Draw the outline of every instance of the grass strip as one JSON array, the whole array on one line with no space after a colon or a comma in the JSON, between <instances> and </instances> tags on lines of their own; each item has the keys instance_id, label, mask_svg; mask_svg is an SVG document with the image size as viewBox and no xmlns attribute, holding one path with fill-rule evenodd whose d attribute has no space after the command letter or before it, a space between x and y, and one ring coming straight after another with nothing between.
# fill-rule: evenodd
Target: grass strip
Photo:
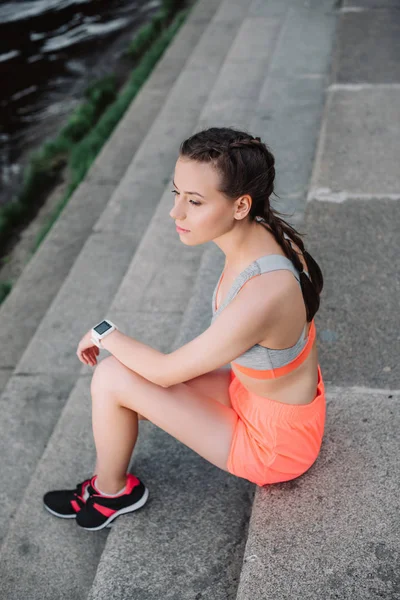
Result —
<instances>
[{"instance_id":1,"label":"grass strip","mask_svg":"<svg viewBox=\"0 0 400 600\"><path fill-rule=\"evenodd\" d=\"M28 260L32 257L63 210L73 193L85 176L103 146L163 54L189 14L191 7L181 10L182 0L163 0L163 6L153 18L151 22L139 29L125 54L133 58L142 57L130 76L121 93L117 95L115 79L111 76L105 78L89 87L86 91L87 102L77 108L56 139L45 143L41 149L32 155L30 163L25 171L23 187L18 199L0 209L0 232L1 246L10 239L14 227L28 221L35 209L34 204L40 194L44 195L50 191L59 177L62 169L67 165L69 184L65 193L47 220L36 238ZM12 289L12 281L0 282L0 305Z\"/></svg>"}]
</instances>

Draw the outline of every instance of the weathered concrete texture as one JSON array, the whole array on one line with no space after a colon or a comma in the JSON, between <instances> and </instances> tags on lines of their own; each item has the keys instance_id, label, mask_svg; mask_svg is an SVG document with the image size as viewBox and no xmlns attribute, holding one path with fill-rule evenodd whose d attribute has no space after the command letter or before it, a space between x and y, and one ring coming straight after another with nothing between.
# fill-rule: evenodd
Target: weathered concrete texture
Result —
<instances>
[{"instance_id":1,"label":"weathered concrete texture","mask_svg":"<svg viewBox=\"0 0 400 600\"><path fill-rule=\"evenodd\" d=\"M274 154L276 161L275 191L280 198L272 201L272 206L278 210L290 215L289 221L294 224L299 218L304 209L306 197L325 100L325 90L336 21L333 1L317 6L312 12L301 3L290 6L281 29L277 45L270 64L270 70L262 88L252 124L252 130L262 137Z\"/></svg>"},{"instance_id":2,"label":"weathered concrete texture","mask_svg":"<svg viewBox=\"0 0 400 600\"><path fill-rule=\"evenodd\" d=\"M8 502L2 503L0 511L5 511L2 522L7 526L6 514L13 510L26 484L25 469L33 470L39 459L65 402L68 396L62 395L59 402L48 403L46 394L41 405L42 375L52 377L54 387L58 390L58 381L69 381L71 390L75 382L79 365L76 350L80 339L95 323L103 318L146 231L165 185L165 174L169 172L168 162L161 160L165 173L158 168L156 176L153 168L150 191L154 192L154 186L158 185L159 193L148 198L139 185L136 191L142 196L131 204L125 217L126 229L117 233L97 230L89 237L75 264L68 274L63 273L63 284L52 304L40 324L31 340L25 339L25 352L16 368L16 378L23 373L39 376L30 378L31 386L20 391L20 398L13 404L6 395L2 401L3 417L0 427L2 442L7 450L8 459L0 463L0 471L4 467L4 478L7 482ZM37 398L37 409L32 416L32 422L24 419L23 407L29 404L29 397ZM71 228L79 222L82 206L75 204L76 213L69 220ZM186 295L182 294L177 310L183 310L190 294L190 286ZM114 217L118 212L113 195L107 212ZM156 143L150 136L147 151L149 157ZM176 152L170 140L169 159L176 158ZM171 228L171 236L178 237L166 220L161 236L166 228ZM19 423L16 431L8 427L9 422ZM46 279L39 291L46 297ZM126 178L135 187L135 182L130 172ZM158 246L155 239L150 251L154 259L153 248ZM38 281L31 282L33 288L38 290ZM53 236L57 238L59 229L55 227ZM193 116L192 129L199 113ZM31 431L36 430L37 436L33 439ZM12 376L8 382L13 390ZM14 447L19 460L15 462ZM25 289L25 300L29 295L29 291ZM82 366L85 371L92 370L87 366ZM197 272L191 270L194 280ZM164 255L163 259L168 263L168 256ZM160 269L160 262L155 261L156 266ZM9 473L12 463L15 468ZM198 24L204 30L205 24ZM139 176L138 182L142 182L143 178ZM20 333L16 327L15 336ZM42 414L44 409L46 413L45 419ZM120 193L118 187L114 194ZM93 214L98 215L93 207ZM147 159L145 166L149 168ZM181 97L181 107L184 101ZM140 175L140 163L138 169Z\"/></svg>"},{"instance_id":3,"label":"weathered concrete texture","mask_svg":"<svg viewBox=\"0 0 400 600\"><path fill-rule=\"evenodd\" d=\"M6 521L10 527L0 555L1 600L29 598L44 600L76 600L85 596L92 582L109 530L105 529L94 533L84 530L77 526L74 519L59 519L47 512L43 505L42 499L45 492L57 489L74 489L77 484L92 475L95 459L95 449L93 439L89 433L91 424L90 378L83 376L79 380L56 426L33 477L28 484L32 471L23 476L26 485L21 491L22 501L13 521L9 522L10 515L4 516L0 523Z\"/></svg>"},{"instance_id":4,"label":"weathered concrete texture","mask_svg":"<svg viewBox=\"0 0 400 600\"><path fill-rule=\"evenodd\" d=\"M368 10L360 12L345 12L341 14L338 31L334 62L335 68L333 75L333 81L337 83L400 83L400 10L388 10ZM400 5L398 2L396 7L400 9Z\"/></svg>"},{"instance_id":5,"label":"weathered concrete texture","mask_svg":"<svg viewBox=\"0 0 400 600\"><path fill-rule=\"evenodd\" d=\"M81 338L94 324L102 319L110 304L127 269L134 250L125 236L104 236L100 239L91 236L79 257L21 359L0 398L1 419L0 424L0 441L1 450L0 473L2 480L7 482L2 491L3 500L0 504L0 531L2 536L9 523L8 516L18 504L22 492L39 460L81 369L89 373L92 368L81 364L76 354L77 346Z\"/></svg>"},{"instance_id":6,"label":"weathered concrete texture","mask_svg":"<svg viewBox=\"0 0 400 600\"><path fill-rule=\"evenodd\" d=\"M134 220L140 220L141 204L149 201L154 191L154 200L159 198L176 163L180 142L193 133L193 129L206 102L211 89L219 75L219 70L225 59L239 25L225 22L217 23L212 21L205 31L203 36L195 48L191 59L176 81L158 116L144 140L116 191L115 195L97 223L94 230L112 232L129 231ZM209 58L210 47L217 45L216 54L211 64ZM158 185L157 189L150 182ZM153 177L156 169L157 177Z\"/></svg>"},{"instance_id":7,"label":"weathered concrete texture","mask_svg":"<svg viewBox=\"0 0 400 600\"><path fill-rule=\"evenodd\" d=\"M395 9L399 8L399 4L398 0L342 0L343 4L343 7L357 7L367 9L395 8Z\"/></svg>"},{"instance_id":8,"label":"weathered concrete texture","mask_svg":"<svg viewBox=\"0 0 400 600\"><path fill-rule=\"evenodd\" d=\"M181 571L186 564L187 556L191 556L204 574L197 573L191 584L201 588L208 587L214 599L214 589L219 590L219 598L234 597L238 578L253 490L253 486L213 467L188 449L160 431L154 430L154 437L143 452L150 465L147 473L139 466L133 470L148 483L152 495L157 487L157 474L161 485L170 489L170 500L174 503L173 520L167 491L162 490L158 517L151 518L151 534L157 522L160 535L160 550L176 536L177 549L185 543ZM59 597L80 598L87 593L102 546L81 548L81 537L74 539L76 528L70 528L61 541L53 535L60 530L60 521L45 513L47 520L37 511L29 511L32 496L41 507L41 495L48 489L74 486L91 472L93 465L92 447L77 443L76 436L92 439L89 413L78 410L76 403L82 400L82 387L78 384L66 405L57 427L47 446L47 451L33 475L27 495L23 498L2 549L4 557L3 577L11 581L4 590L4 600L18 597L24 589L27 596L51 600ZM127 274L120 290L125 302L116 301L107 316L119 323L118 314L127 323L130 316L131 326L125 331L129 334L133 327L146 332L145 340L153 346L167 351L166 342L178 328L179 318L192 295L192 287L199 274L198 264L204 250L202 246L187 251L181 243L166 212L171 206L171 198L166 195L160 202L149 229L142 232L143 237L135 250L132 267ZM119 258L108 242L111 238L117 246L132 248L136 238L128 241L129 233L116 235L96 230L82 253L81 263L66 282L64 291L71 290L69 302L66 296L57 298L43 326L48 328L48 339L62 340L63 346L71 347L72 337L65 342L64 330L59 316L74 318L70 311L79 310L77 289L84 287L86 301L89 288L94 298L104 293L93 280L82 283L79 268L85 263L86 272L93 272L94 246L101 243L103 261L97 257L104 287L104 273L116 268L106 263L104 252L109 251L108 260L119 264ZM137 537L137 520L132 520L133 534L124 540L129 546L121 546L122 535L117 531L115 545L125 558L114 567L119 569L126 560L133 562L123 572L128 575L138 564L131 551L131 540ZM201 311L194 297L192 305L192 322L199 326L199 312L207 327L211 315L210 304ZM142 538L141 556L155 557L148 528ZM34 563L30 552L20 553L21 543L28 539L35 540L38 562ZM63 468L66 462L76 465L78 458L74 451L79 452L80 466L86 465L84 474L80 468L74 472ZM206 518L216 537L204 536L199 526ZM177 481L185 481L186 499L182 491L176 499ZM50 583L46 585L50 556L55 553ZM185 523L184 534L178 537L177 515ZM156 298L163 298L165 311L155 311ZM230 503L231 511L220 501L223 488ZM171 565L172 582L181 589L182 579L178 580ZM180 261L179 274L175 268L180 256L186 250L188 261ZM85 307L85 314L97 314L95 304ZM165 557L158 555L156 574ZM18 569L18 581L11 575L15 564ZM137 207L126 202L126 206L133 215ZM110 213L115 214L117 203L112 199ZM142 522L149 524L148 514L143 511ZM121 523L123 531L127 531L128 517ZM118 299L120 292L110 288L109 292ZM61 483L55 473L68 475ZM149 151L158 144L149 138ZM232 563L226 579L225 571L228 560ZM176 476L170 475L175 461L177 469ZM170 453L162 442L163 435L167 440ZM169 556L176 563L177 550ZM52 332L57 318L60 329ZM198 538L194 545L187 533ZM117 306L122 310L114 315L113 310ZM86 556L78 565L77 556ZM135 180L130 174L126 177L134 184ZM198 510L197 519L192 518L194 510ZM32 353L29 360L34 364L35 357ZM214 273L213 286L219 273ZM189 335L194 330L188 323ZM80 419L77 427L75 411ZM71 553L71 562L64 560ZM63 366L58 362L56 370ZM30 565L23 566L25 559ZM205 569L206 560L211 558Z\"/></svg>"},{"instance_id":9,"label":"weathered concrete texture","mask_svg":"<svg viewBox=\"0 0 400 600\"><path fill-rule=\"evenodd\" d=\"M282 17L286 13L288 8L291 3L291 0L270 0L266 3L265 0L252 0L247 16L248 18L255 17Z\"/></svg>"},{"instance_id":10,"label":"weathered concrete texture","mask_svg":"<svg viewBox=\"0 0 400 600\"><path fill-rule=\"evenodd\" d=\"M44 373L39 373L35 375L21 373L18 377L14 376L9 381L0 399L1 423L0 449L1 463L1 476L3 483L0 492L1 517L0 522L0 542L1 542L14 516L16 508L21 500L21 495L27 487L35 467L45 448L49 437L57 423L61 411L73 387L70 374L49 375Z\"/></svg>"},{"instance_id":11,"label":"weathered concrete texture","mask_svg":"<svg viewBox=\"0 0 400 600\"><path fill-rule=\"evenodd\" d=\"M325 76L331 60L331 49L337 21L337 12L335 0L325 0L325 2L318 2L314 8L310 9L310 2L291 2L285 20L277 48L271 68L271 74L276 78L285 79L289 77L316 76Z\"/></svg>"},{"instance_id":12,"label":"weathered concrete texture","mask_svg":"<svg viewBox=\"0 0 400 600\"><path fill-rule=\"evenodd\" d=\"M325 121L321 135L317 161L314 171L310 197L322 188L329 194L345 192L355 195L366 194L371 197L389 194L399 194L400 186L400 173L398 156L398 142L400 135L400 89L378 88L330 91L325 112Z\"/></svg>"},{"instance_id":13,"label":"weathered concrete texture","mask_svg":"<svg viewBox=\"0 0 400 600\"><path fill-rule=\"evenodd\" d=\"M215 468L172 438L146 424L149 428L148 450L142 455L141 445L135 449L133 471L140 473L149 483L150 491L159 489L160 501L154 505L155 515L145 521L133 520L117 523L110 536L90 594L91 599L108 598L112 595L133 598L192 598L199 594L204 598L227 600L235 597L246 533L246 527L254 486L248 482L235 478ZM169 237L168 228L171 199L167 190L160 202L140 247L110 309L112 313L129 318L129 312L138 307L151 306L150 298L154 296L154 306L158 306L162 297L166 317L173 312L186 290L190 290L190 300L172 349L179 347L201 333L210 324L212 292L222 268L223 254L215 247L186 247L175 234ZM235 107L243 99L256 98L262 82L262 72L256 77L241 79L234 90L230 90L232 56L230 51L218 76L214 89L200 116L200 121L207 118L215 103L230 91ZM157 333L157 324L151 324L152 315L148 314L149 320L144 326L148 331L146 338L150 341ZM152 251L155 246L167 262L162 270L155 262ZM253 33L265 37L265 29L259 24ZM221 495L226 490L229 497L229 508ZM174 483L181 479L185 481L186 498L181 484ZM142 288L147 290L145 303L140 292ZM238 33L239 37L247 26L244 22ZM174 504L173 510L168 502L170 494ZM243 119L242 125L249 125L249 118ZM174 464L178 465L178 472L173 475ZM162 330L172 331L171 323ZM196 263L201 255L201 264L196 269ZM208 534L203 533L207 522ZM142 456L146 457L144 465L141 461ZM132 548L132 538L137 549ZM258 69L255 62L251 69ZM195 273L195 285L191 279Z\"/></svg>"},{"instance_id":14,"label":"weathered concrete texture","mask_svg":"<svg viewBox=\"0 0 400 600\"><path fill-rule=\"evenodd\" d=\"M193 49L207 27L209 20L220 4L220 0L203 0L194 6L184 27L180 29L170 46L158 62L152 75L142 88L94 162L84 182L80 185L41 245L31 259L11 291L0 307L0 314L3 325L0 332L0 347L7 347L7 352L0 353L0 393L4 388L18 361L81 250L93 226L96 222L151 126ZM40 288L40 294L33 293Z\"/></svg>"},{"instance_id":15,"label":"weathered concrete texture","mask_svg":"<svg viewBox=\"0 0 400 600\"><path fill-rule=\"evenodd\" d=\"M222 0L213 18L213 22L221 22L223 21L228 23L230 22L237 23L241 21L246 17L249 10L249 3L244 3L240 0Z\"/></svg>"},{"instance_id":16,"label":"weathered concrete texture","mask_svg":"<svg viewBox=\"0 0 400 600\"><path fill-rule=\"evenodd\" d=\"M143 343L147 344L161 352L168 353L181 325L184 309L179 302L178 307L181 308L173 311L163 310L163 306L159 309L149 308L145 302L143 310L134 311L134 315L131 310L123 311L112 309L112 319L124 333ZM185 296L192 288L188 286Z\"/></svg>"},{"instance_id":17,"label":"weathered concrete texture","mask_svg":"<svg viewBox=\"0 0 400 600\"><path fill-rule=\"evenodd\" d=\"M116 184L120 182L136 151L141 145L152 126L156 116L165 103L168 94L175 84L186 63L208 26L211 18L221 0L207 0L195 3L184 25L178 32L156 65L151 75L135 98L121 122L117 126L111 139L107 143L91 168L86 178L87 181L111 181Z\"/></svg>"},{"instance_id":18,"label":"weathered concrete texture","mask_svg":"<svg viewBox=\"0 0 400 600\"><path fill-rule=\"evenodd\" d=\"M187 343L196 336L200 335L211 322L212 316L212 294L224 267L225 259L224 253L213 243L209 243L206 248L202 256L197 279L192 289L191 298L182 320L182 324L174 343L171 348L172 351Z\"/></svg>"},{"instance_id":19,"label":"weathered concrete texture","mask_svg":"<svg viewBox=\"0 0 400 600\"><path fill-rule=\"evenodd\" d=\"M114 300L111 310L133 311L154 310L173 313L179 308L184 308L191 297L192 287L198 273L199 263L205 247L201 245L189 249L183 245L177 233L173 222L169 223L165 217L162 223L154 217L146 232L146 238L138 249ZM169 205L171 200L164 195ZM157 248L157 255L154 254L154 248Z\"/></svg>"},{"instance_id":20,"label":"weathered concrete texture","mask_svg":"<svg viewBox=\"0 0 400 600\"><path fill-rule=\"evenodd\" d=\"M140 440L134 452L131 470L144 480L150 491L150 499L146 507L131 518L120 519L115 525L108 539L89 598L93 600L108 598L152 599L159 598L190 600L197 597L212 600L233 600L236 594L254 486L245 480L234 477L210 464L185 446L150 423L140 423ZM223 254L213 244L204 252L195 285L191 290L191 297L173 348L179 347L206 329L211 317L211 295L223 263Z\"/></svg>"},{"instance_id":21,"label":"weathered concrete texture","mask_svg":"<svg viewBox=\"0 0 400 600\"><path fill-rule=\"evenodd\" d=\"M293 211L299 206L297 198L301 198L302 205L305 205L306 194L311 173L320 121L322 115L325 97L323 79L295 78L286 79L276 78L271 73L270 84L266 92L264 101L260 101L260 108L257 112L256 122L254 130L259 132L275 156L276 164L276 193L283 199L278 203L279 209Z\"/></svg>"},{"instance_id":22,"label":"weathered concrete texture","mask_svg":"<svg viewBox=\"0 0 400 600\"><path fill-rule=\"evenodd\" d=\"M140 242L144 231L136 231L130 236L122 234L118 237L107 234L89 237L83 249L60 290L39 326L32 340L15 369L15 374L24 373L70 373L72 377L77 365L76 349L81 337L97 322L103 318L125 274L134 253Z\"/></svg>"},{"instance_id":23,"label":"weathered concrete texture","mask_svg":"<svg viewBox=\"0 0 400 600\"><path fill-rule=\"evenodd\" d=\"M172 68L168 69L169 77L158 82L157 88L150 88L145 84L133 101L123 118L116 127L113 133L113 145L108 141L91 167L85 178L85 182L89 185L95 184L99 185L106 184L112 184L116 188L131 162L133 157L142 144L143 139L147 134L157 114L163 106L166 96L173 85L179 71L172 72ZM135 111L130 110L134 103Z\"/></svg>"},{"instance_id":24,"label":"weathered concrete texture","mask_svg":"<svg viewBox=\"0 0 400 600\"><path fill-rule=\"evenodd\" d=\"M246 125L250 126L251 119L255 114L261 89L269 68L269 63L273 54L282 24L277 18L253 18L244 20L235 40L232 45L225 62L220 71L220 76L210 93L206 109L202 114L198 123L197 130L213 125L224 126L230 126L241 128ZM251 52L246 48L250 46ZM245 41L249 39L249 44Z\"/></svg>"},{"instance_id":25,"label":"weathered concrete texture","mask_svg":"<svg viewBox=\"0 0 400 600\"><path fill-rule=\"evenodd\" d=\"M103 600L113 594L117 597L138 598L199 598L232 600L236 597L237 568L230 555L235 547L235 561L240 557L245 539L241 526L243 514L247 509L247 504L242 505L242 511L238 514L232 502L228 511L218 491L218 507L210 502L208 493L222 474L218 471L209 473L209 464L197 466L198 456L186 462L184 448L174 452L185 475L185 486L207 490L207 499L201 491L202 511L193 504L193 496L188 501L192 516L187 520L180 503L174 509L174 522L169 515L170 528L168 534L157 518L151 532L135 522L117 523L110 535L90 594L90 600ZM258 60L265 62L265 74L258 84L259 91L267 76L271 58L276 50L276 44L283 22L267 16L255 24L254 19L244 20L233 44L199 121L199 127L213 124L211 118L219 107L224 107L218 125L230 124L228 118L240 116L239 125L246 130L259 110L259 101L254 100L258 80L250 75L240 78L233 90L231 80L236 74L235 67L242 64L244 68L256 70ZM184 316L181 329L173 348L182 346L205 329L205 312L211 319L211 302L212 292L223 266L223 254L212 245L203 255L192 297ZM256 39L260 31L266 49L264 54L252 58L245 68L245 61L239 61L240 45L237 41L253 35ZM129 303L134 294L134 279L128 273L113 305L114 310L129 311ZM160 228L166 217L166 204L163 198L151 224L151 239L160 244L155 227ZM232 526L230 542L226 536L226 525L231 522L232 514L236 516L236 525ZM156 432L151 448L160 447L164 433ZM173 259L180 263L187 252L196 248L185 248L180 258L176 252ZM165 483L168 488L172 472L169 468ZM251 114L245 104L249 105L253 99L255 105ZM255 486L243 480L242 484L253 491ZM143 468L140 462L134 463L133 471ZM256 48L263 42L254 39L251 44ZM200 537L197 532L204 532L205 522L207 526L206 534ZM156 482L154 472L148 482ZM208 518L199 521L206 510ZM163 499L168 491L163 489ZM134 547L131 539L137 540ZM186 549L179 553L179 547Z\"/></svg>"},{"instance_id":26,"label":"weathered concrete texture","mask_svg":"<svg viewBox=\"0 0 400 600\"><path fill-rule=\"evenodd\" d=\"M187 62L185 71L189 72L196 69L201 69L207 71L211 74L219 71L227 56L237 35L240 24L237 20L229 21L216 21L214 18L210 23L201 39L196 47L196 51L192 53ZM184 91L189 94L194 93L189 90ZM186 73L182 73L181 76L186 76ZM181 85L185 86L184 79ZM188 104L191 96L188 96ZM204 88L202 86L199 91Z\"/></svg>"},{"instance_id":27,"label":"weathered concrete texture","mask_svg":"<svg viewBox=\"0 0 400 600\"><path fill-rule=\"evenodd\" d=\"M292 481L258 488L249 528L249 533L237 600L291 600L295 599L320 600L374 600L379 597L394 600L400 596L399 553L400 526L398 517L400 506L398 491L400 476L398 456L398 431L400 424L398 406L400 394L344 389L330 391L327 387L327 412L325 434L320 454L313 466L302 476Z\"/></svg>"},{"instance_id":28,"label":"weathered concrete texture","mask_svg":"<svg viewBox=\"0 0 400 600\"><path fill-rule=\"evenodd\" d=\"M159 588L186 594L193 588L203 590L205 598L234 598L240 571L246 531L254 486L217 469L171 437L149 423L141 422L138 445L134 452L131 471L141 477L150 490L150 500L144 509L115 523L107 552L98 573L99 587L97 592L117 599L110 590L131 590L130 598L141 589L140 598L153 596ZM42 506L42 495L49 489L75 488L76 483L91 475L95 457L91 428L90 393L90 373L80 377L63 411L23 498L2 548L0 574L5 584L2 588L2 599L29 597L34 598L39 589L41 600L79 599L89 589L105 542L106 531L91 533L80 530L73 521L63 521L48 514ZM191 299L179 335L190 339L206 327L211 313L209 300L223 261L223 254L213 245L205 252L194 288L189 287ZM125 332L143 331L146 342L161 350L172 333L171 318L177 325L179 314L170 312L138 313L130 312L112 314ZM187 581L187 561L199 567L192 571L192 580ZM208 522L209 532L204 534L204 522ZM111 568L113 581L107 580ZM208 306L204 305L204 296L208 298ZM123 574L114 575L122 567ZM185 552L178 552L183 545Z\"/></svg>"},{"instance_id":29,"label":"weathered concrete texture","mask_svg":"<svg viewBox=\"0 0 400 600\"><path fill-rule=\"evenodd\" d=\"M97 216L101 214L111 195L114 187L109 185L88 185L85 181L77 190L43 242L29 262L8 296L0 307L0 316L3 324L0 330L0 346L7 350L0 353L0 368L8 367L12 370L0 380L0 393L4 389L9 377L14 369L52 300L56 295L69 272L83 245L90 233Z\"/></svg>"},{"instance_id":30,"label":"weathered concrete texture","mask_svg":"<svg viewBox=\"0 0 400 600\"><path fill-rule=\"evenodd\" d=\"M250 483L219 470L173 438L150 423L141 423L140 440L136 449L131 468L149 486L150 496L148 504L140 511L116 522L108 539L89 598L95 600L106 598L128 598L132 600L174 599L189 600L196 598L211 600L233 600L236 595L254 487Z\"/></svg>"},{"instance_id":31,"label":"weathered concrete texture","mask_svg":"<svg viewBox=\"0 0 400 600\"><path fill-rule=\"evenodd\" d=\"M313 202L308 205L306 215L306 247L320 265L324 278L324 288L321 295L321 305L316 317L319 357L325 380L340 385L360 385L389 389L400 388L400 370L398 364L400 353L399 319L400 289L399 273L400 269L398 225L400 221L400 202L387 200L371 201L354 200L340 204L321 202Z\"/></svg>"}]
</instances>

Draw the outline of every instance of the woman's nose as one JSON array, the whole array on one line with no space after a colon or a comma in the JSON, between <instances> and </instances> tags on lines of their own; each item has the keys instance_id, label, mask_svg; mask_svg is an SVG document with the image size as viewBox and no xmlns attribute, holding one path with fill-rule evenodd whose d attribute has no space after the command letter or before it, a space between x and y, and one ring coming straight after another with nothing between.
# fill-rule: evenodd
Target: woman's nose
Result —
<instances>
[{"instance_id":1,"label":"woman's nose","mask_svg":"<svg viewBox=\"0 0 400 600\"><path fill-rule=\"evenodd\" d=\"M169 214L172 218L176 220L177 219L182 219L183 217L183 216L178 214L178 211L176 211L176 207L174 206L171 210Z\"/></svg>"}]
</instances>

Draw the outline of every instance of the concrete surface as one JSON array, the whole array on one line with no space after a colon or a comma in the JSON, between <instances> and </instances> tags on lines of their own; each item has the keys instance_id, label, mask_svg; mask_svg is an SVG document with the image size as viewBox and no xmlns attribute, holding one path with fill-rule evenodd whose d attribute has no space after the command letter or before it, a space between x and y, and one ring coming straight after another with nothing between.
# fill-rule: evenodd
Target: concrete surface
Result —
<instances>
[{"instance_id":1,"label":"concrete surface","mask_svg":"<svg viewBox=\"0 0 400 600\"><path fill-rule=\"evenodd\" d=\"M293 481L266 486L257 492L251 519L237 600L260 598L264 600L323 599L357 600L379 598L394 600L400 596L399 559L399 543L400 536L398 483L400 479L400 471L397 453L398 405L400 394L376 390L365 391L359 388L335 388L327 391L327 416L324 439L319 457L312 467L302 476Z\"/></svg>"},{"instance_id":2,"label":"concrete surface","mask_svg":"<svg viewBox=\"0 0 400 600\"><path fill-rule=\"evenodd\" d=\"M116 600L170 598L206 600L292 600L314 598L364 600L399 597L397 431L399 390L396 357L398 353L398 246L397 235L399 182L395 159L399 155L397 89L370 83L341 88L336 73L357 74L356 63L340 58L341 33L334 41L337 22L342 33L348 15L366 14L343 10L334 0L251 0L199 0L167 57L164 70L155 73L156 95L165 83L172 87L118 181L114 170L92 169L86 184L116 186L53 301L36 330L2 396L3 480L8 482L2 496L4 537L0 559L3 598ZM326 430L320 456L308 472L291 482L260 488L220 470L149 422L141 422L139 440L129 468L149 485L150 501L141 511L117 520L112 529L94 533L78 530L75 523L53 518L41 506L41 496L49 489L72 487L92 473L95 457L90 410L90 368L73 363L79 331L106 315L127 333L166 353L188 342L210 324L212 293L223 266L223 255L213 243L189 249L179 241L168 213L171 207L170 180L180 142L195 130L216 124L237 126L263 138L277 156L278 185L282 198L276 208L290 210L291 218L307 234L304 242L323 270L325 286L316 320L320 361L327 392ZM354 54L373 53L370 43L353 34ZM188 49L182 73L174 78L169 71L184 48ZM75 334L63 324L65 315L76 324ZM116 153L125 149L123 136L116 145ZM135 128L135 115L129 111L129 128ZM392 20L400 18L400 11L392 9ZM385 70L397 77L394 66ZM351 55L351 40L345 39Z\"/></svg>"}]
</instances>

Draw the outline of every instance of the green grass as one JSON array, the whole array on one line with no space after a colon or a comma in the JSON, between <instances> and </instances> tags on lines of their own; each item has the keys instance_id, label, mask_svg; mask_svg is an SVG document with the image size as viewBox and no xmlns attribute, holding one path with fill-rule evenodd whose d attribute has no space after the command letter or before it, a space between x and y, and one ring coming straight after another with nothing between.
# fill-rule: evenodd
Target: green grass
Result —
<instances>
[{"instance_id":1,"label":"green grass","mask_svg":"<svg viewBox=\"0 0 400 600\"><path fill-rule=\"evenodd\" d=\"M86 101L74 111L66 124L55 139L47 142L31 156L30 162L24 172L23 185L19 196L0 210L0 251L5 247L16 227L25 224L37 209L38 202L53 188L63 170L67 172L67 190L37 236L30 257L34 254L61 213L75 190L81 182L101 149L150 74L166 49L187 17L191 9L178 10L183 3L182 0L163 0L163 5L150 23L143 26L137 33L126 51L126 55L135 60L140 59L120 93L118 93L115 77L109 76L90 85L85 92ZM0 282L0 304L12 289L12 281Z\"/></svg>"},{"instance_id":2,"label":"green grass","mask_svg":"<svg viewBox=\"0 0 400 600\"><path fill-rule=\"evenodd\" d=\"M0 282L0 304L4 299L10 292L12 288L12 284L13 285L11 281L6 281L4 282Z\"/></svg>"}]
</instances>

